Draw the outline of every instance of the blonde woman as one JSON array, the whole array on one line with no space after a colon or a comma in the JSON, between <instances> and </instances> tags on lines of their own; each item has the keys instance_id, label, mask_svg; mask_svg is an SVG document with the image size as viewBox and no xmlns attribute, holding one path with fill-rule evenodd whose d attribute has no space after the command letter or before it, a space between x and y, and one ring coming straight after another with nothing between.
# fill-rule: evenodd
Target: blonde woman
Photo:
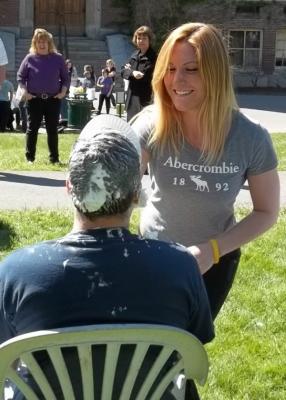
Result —
<instances>
[{"instance_id":1,"label":"blonde woman","mask_svg":"<svg viewBox=\"0 0 286 400\"><path fill-rule=\"evenodd\" d=\"M113 90L115 85L116 70L116 66L113 60L111 59L107 59L106 62L106 69L108 72L108 77L111 77L113 81ZM110 95L110 100L114 108L115 106L116 108L116 101L112 90L111 94Z\"/></svg>"},{"instance_id":2,"label":"blonde woman","mask_svg":"<svg viewBox=\"0 0 286 400\"><path fill-rule=\"evenodd\" d=\"M54 43L52 34L44 29L38 28L34 32L29 53L23 60L21 64L17 75L17 79L20 86L24 91L25 98L27 101L27 120L26 143L26 158L29 163L33 163L35 159L38 130L44 117L46 126L49 151L49 158L51 163L59 163L58 140L58 133L57 129L59 121L59 117L61 101L65 96L69 85L69 77L64 58L57 51Z\"/></svg>"},{"instance_id":3,"label":"blonde woman","mask_svg":"<svg viewBox=\"0 0 286 400\"><path fill-rule=\"evenodd\" d=\"M187 23L174 30L165 41L159 53L153 76L154 105L142 111L133 123L133 127L140 136L143 153L142 159L142 172L149 165L152 184L152 195L141 216L140 230L144 236L179 242L185 245L196 258L205 282L213 317L215 318L223 304L231 287L240 258L240 247L254 239L268 229L276 222L279 210L279 181L276 169L277 161L268 132L257 123L250 120L240 112L236 102L233 87L227 49L220 33L214 26L200 23ZM234 202L246 179L248 181L252 202L252 210L239 223L234 220Z\"/></svg>"}]
</instances>

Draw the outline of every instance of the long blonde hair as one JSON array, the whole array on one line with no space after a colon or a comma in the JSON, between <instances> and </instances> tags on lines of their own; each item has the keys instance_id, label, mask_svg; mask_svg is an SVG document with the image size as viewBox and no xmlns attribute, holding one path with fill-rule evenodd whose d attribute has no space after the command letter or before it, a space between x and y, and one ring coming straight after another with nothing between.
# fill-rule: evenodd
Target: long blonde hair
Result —
<instances>
[{"instance_id":1,"label":"long blonde hair","mask_svg":"<svg viewBox=\"0 0 286 400\"><path fill-rule=\"evenodd\" d=\"M35 54L37 53L36 45L39 40L46 40L48 43L48 49L49 53L56 53L57 51L53 38L53 35L46 30L42 28L36 28L34 32L31 43L31 48L30 46L29 52Z\"/></svg>"},{"instance_id":2,"label":"long blonde hair","mask_svg":"<svg viewBox=\"0 0 286 400\"><path fill-rule=\"evenodd\" d=\"M174 45L179 41L186 41L192 45L195 50L199 71L205 91L205 97L199 111L199 127L202 137L202 152L208 162L219 159L222 154L225 142L231 123L233 110L238 108L233 88L231 72L227 48L221 34L213 25L200 23L186 23L172 31L164 43L159 53L153 75L152 85L154 94L154 100L156 111L156 126L149 142L161 151L166 144L178 152L180 144L184 139L181 113L175 109L164 85L164 78L167 72Z\"/></svg>"}]
</instances>

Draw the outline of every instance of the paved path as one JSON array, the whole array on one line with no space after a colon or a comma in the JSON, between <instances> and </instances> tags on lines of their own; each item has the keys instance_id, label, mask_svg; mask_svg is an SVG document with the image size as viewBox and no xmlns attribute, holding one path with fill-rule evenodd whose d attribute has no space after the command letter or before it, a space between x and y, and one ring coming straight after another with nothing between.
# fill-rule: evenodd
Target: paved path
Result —
<instances>
[{"instance_id":1,"label":"paved path","mask_svg":"<svg viewBox=\"0 0 286 400\"><path fill-rule=\"evenodd\" d=\"M35 208L50 209L61 209L72 208L72 204L66 191L65 186L65 180L66 174L63 172L36 172L31 171L27 172L0 172L0 184L1 188L0 195L0 209L10 210L15 209L31 209ZM251 206L251 200L248 190L243 189L240 192L235 205L244 206ZM149 176L144 175L143 180L143 189L140 202L140 206L144 205L150 189L150 183ZM286 172L279 172L281 184L281 204L286 207Z\"/></svg>"},{"instance_id":2,"label":"paved path","mask_svg":"<svg viewBox=\"0 0 286 400\"><path fill-rule=\"evenodd\" d=\"M63 172L42 172L32 171L26 172L8 171L0 172L0 209L10 210L13 209L30 209L34 208L51 209L73 208L65 189L65 180L66 174ZM271 132L286 132L286 96L278 95L258 95L238 94L238 101L244 113L254 119L259 121ZM248 190L241 190L236 204L248 207L251 203L250 195ZM286 172L280 172L281 192L281 204L286 207ZM149 189L150 182L148 176L144 176L143 181L143 194L140 205L144 205Z\"/></svg>"},{"instance_id":3,"label":"paved path","mask_svg":"<svg viewBox=\"0 0 286 400\"><path fill-rule=\"evenodd\" d=\"M258 121L267 128L269 132L286 132L286 95L274 95L238 94L237 99L242 111L249 117Z\"/></svg>"}]
</instances>

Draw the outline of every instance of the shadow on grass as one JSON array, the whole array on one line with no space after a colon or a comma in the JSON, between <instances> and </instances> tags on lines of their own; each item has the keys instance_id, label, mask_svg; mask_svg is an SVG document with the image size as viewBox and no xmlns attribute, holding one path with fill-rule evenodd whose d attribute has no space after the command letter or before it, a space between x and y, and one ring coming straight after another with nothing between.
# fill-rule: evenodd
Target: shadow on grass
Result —
<instances>
[{"instance_id":1,"label":"shadow on grass","mask_svg":"<svg viewBox=\"0 0 286 400\"><path fill-rule=\"evenodd\" d=\"M5 172L1 172L0 175L0 181L5 181L9 182L25 184L41 186L60 187L64 187L65 185L65 180L46 177L28 175L22 172L16 173Z\"/></svg>"},{"instance_id":2,"label":"shadow on grass","mask_svg":"<svg viewBox=\"0 0 286 400\"><path fill-rule=\"evenodd\" d=\"M5 250L12 246L12 241L16 236L16 234L9 224L5 223L4 222L0 220L0 250Z\"/></svg>"}]
</instances>

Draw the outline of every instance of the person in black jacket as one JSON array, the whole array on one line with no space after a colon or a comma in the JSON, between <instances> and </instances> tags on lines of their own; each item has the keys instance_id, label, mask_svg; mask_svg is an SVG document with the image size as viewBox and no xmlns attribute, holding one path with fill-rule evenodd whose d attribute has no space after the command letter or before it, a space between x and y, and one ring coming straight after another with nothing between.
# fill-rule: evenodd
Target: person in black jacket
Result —
<instances>
[{"instance_id":1,"label":"person in black jacket","mask_svg":"<svg viewBox=\"0 0 286 400\"><path fill-rule=\"evenodd\" d=\"M129 60L121 70L121 76L125 79L129 81L125 107L127 112L127 122L144 107L151 103L152 89L151 84L152 76L156 60L156 53L151 46L151 43L153 36L151 29L147 26L140 26L134 33L132 42L138 48L131 56Z\"/></svg>"}]
</instances>

